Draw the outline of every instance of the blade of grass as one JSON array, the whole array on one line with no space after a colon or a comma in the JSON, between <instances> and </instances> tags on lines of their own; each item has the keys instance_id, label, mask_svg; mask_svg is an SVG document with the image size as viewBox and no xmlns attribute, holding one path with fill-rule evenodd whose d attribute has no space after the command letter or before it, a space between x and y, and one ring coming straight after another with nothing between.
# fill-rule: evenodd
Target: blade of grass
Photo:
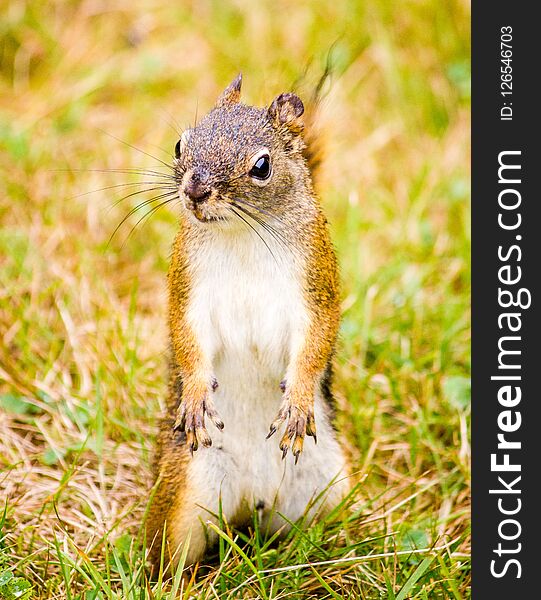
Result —
<instances>
[{"instance_id":1,"label":"blade of grass","mask_svg":"<svg viewBox=\"0 0 541 600\"><path fill-rule=\"evenodd\" d=\"M409 594L413 588L415 584L422 576L428 568L433 561L435 557L426 557L417 567L413 573L408 579L397 595L395 600L406 600Z\"/></svg>"}]
</instances>

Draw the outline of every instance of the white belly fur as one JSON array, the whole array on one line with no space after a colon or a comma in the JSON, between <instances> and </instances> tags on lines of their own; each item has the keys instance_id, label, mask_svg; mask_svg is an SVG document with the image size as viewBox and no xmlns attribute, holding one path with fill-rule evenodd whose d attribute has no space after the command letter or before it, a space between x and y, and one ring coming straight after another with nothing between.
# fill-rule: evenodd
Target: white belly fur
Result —
<instances>
[{"instance_id":1,"label":"white belly fur","mask_svg":"<svg viewBox=\"0 0 541 600\"><path fill-rule=\"evenodd\" d=\"M292 347L303 334L308 317L302 294L300 275L291 256L286 260L279 246L272 246L275 259L264 245L247 233L221 236L195 257L188 319L211 364L219 386L213 396L216 407L225 425L223 432L218 432L207 419L207 427L213 440L213 447L196 451L190 466L190 477L198 502L215 512L220 493L225 515L232 522L261 502L267 512L273 507L294 520L302 515L310 499L325 488L335 476L344 475L345 460L324 410L323 400L316 395L315 415L318 434L318 444L308 437L297 466L290 454L283 462L278 446L280 430L270 440L264 440L283 400L280 383L285 376ZM346 484L336 484L330 496L341 495ZM273 516L272 529L283 524Z\"/></svg>"}]
</instances>

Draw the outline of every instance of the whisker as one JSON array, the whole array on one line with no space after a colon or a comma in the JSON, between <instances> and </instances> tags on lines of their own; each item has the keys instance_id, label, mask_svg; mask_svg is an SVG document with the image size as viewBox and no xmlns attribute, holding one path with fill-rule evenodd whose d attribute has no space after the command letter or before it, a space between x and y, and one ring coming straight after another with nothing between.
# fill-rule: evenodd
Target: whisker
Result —
<instances>
[{"instance_id":1,"label":"whisker","mask_svg":"<svg viewBox=\"0 0 541 600\"><path fill-rule=\"evenodd\" d=\"M278 266L278 262L275 256L270 247L265 240L253 225L250 224L241 214L236 211L234 206L230 206L230 210L239 218L253 231L254 231L266 247L277 264ZM236 206L236 208L242 208L237 206Z\"/></svg>"},{"instance_id":2,"label":"whisker","mask_svg":"<svg viewBox=\"0 0 541 600\"><path fill-rule=\"evenodd\" d=\"M197 123L198 115L198 109L199 105L198 104L198 97L196 100L196 108L194 118L194 122L193 127L196 127Z\"/></svg>"},{"instance_id":3,"label":"whisker","mask_svg":"<svg viewBox=\"0 0 541 600\"><path fill-rule=\"evenodd\" d=\"M133 192L117 200L112 204L110 205L109 210L111 210L121 202L131 197L134 197L140 194L147 192L159 191L160 190L165 191L169 191L169 193L177 193L176 187L160 186L162 185L151 188L147 188Z\"/></svg>"},{"instance_id":4,"label":"whisker","mask_svg":"<svg viewBox=\"0 0 541 600\"><path fill-rule=\"evenodd\" d=\"M283 236L279 235L277 231L265 221L252 213L248 211L240 206L236 205L236 208L240 210L263 229L272 237L279 247L286 251L286 253L291 252L291 246Z\"/></svg>"},{"instance_id":5,"label":"whisker","mask_svg":"<svg viewBox=\"0 0 541 600\"><path fill-rule=\"evenodd\" d=\"M262 227L280 244L285 248L289 250L289 246L286 243L285 238L278 233L273 227L262 219L254 215L252 215L255 221Z\"/></svg>"},{"instance_id":6,"label":"whisker","mask_svg":"<svg viewBox=\"0 0 541 600\"><path fill-rule=\"evenodd\" d=\"M137 212L141 209L149 205L153 202L160 200L163 198L176 196L176 193L167 192L167 193L160 194L144 201L140 203L130 210L126 217L129 217Z\"/></svg>"},{"instance_id":7,"label":"whisker","mask_svg":"<svg viewBox=\"0 0 541 600\"><path fill-rule=\"evenodd\" d=\"M139 204L128 212L117 226L113 232L110 237L107 245L109 245L113 238L120 228L127 220L131 216L139 210L155 201L168 197L168 200L172 200L177 195L177 191L174 192L168 192L154 197L143 202Z\"/></svg>"},{"instance_id":8,"label":"whisker","mask_svg":"<svg viewBox=\"0 0 541 600\"><path fill-rule=\"evenodd\" d=\"M91 194L118 188L125 187L141 185L156 185L157 181L143 181L141 182L129 182L118 184L108 186L89 191L70 197L70 199L74 199L82 197ZM145 189L140 192L147 191L152 191L147 189ZM171 185L170 189L174 189ZM158 187L153 189L159 189Z\"/></svg>"},{"instance_id":9,"label":"whisker","mask_svg":"<svg viewBox=\"0 0 541 600\"><path fill-rule=\"evenodd\" d=\"M148 221L153 214L154 214L161 208L175 199L173 198L169 198L164 201L159 203L158 205L153 207L149 212L141 217L135 224L130 231L128 235L123 243L123 245L127 242L135 230L139 225L141 223L146 219Z\"/></svg>"},{"instance_id":10,"label":"whisker","mask_svg":"<svg viewBox=\"0 0 541 600\"><path fill-rule=\"evenodd\" d=\"M172 155L170 150L167 150L164 148L155 144L149 144L153 147L159 150L165 154L169 157L173 156Z\"/></svg>"},{"instance_id":11,"label":"whisker","mask_svg":"<svg viewBox=\"0 0 541 600\"><path fill-rule=\"evenodd\" d=\"M251 212L251 216L278 241L282 243L286 249L290 249L290 244L283 234L269 223L263 219L256 218ZM242 198L234 198L235 201L248 206L258 212L271 218L284 226L284 222L278 217L253 204ZM239 209L241 207L237 205Z\"/></svg>"},{"instance_id":12,"label":"whisker","mask_svg":"<svg viewBox=\"0 0 541 600\"><path fill-rule=\"evenodd\" d=\"M252 213L241 206L235 204L236 208L240 210L246 215L248 216L257 223L275 239L275 241L285 249L288 250L290 249L290 244L288 244L286 239L274 228L268 223L262 219Z\"/></svg>"},{"instance_id":13,"label":"whisker","mask_svg":"<svg viewBox=\"0 0 541 600\"><path fill-rule=\"evenodd\" d=\"M253 215L250 216L277 242L279 246L281 246L284 250L289 251L290 249L285 243L282 239L278 238L272 228L268 226L268 224Z\"/></svg>"},{"instance_id":14,"label":"whisker","mask_svg":"<svg viewBox=\"0 0 541 600\"><path fill-rule=\"evenodd\" d=\"M266 229L274 236L277 241L281 241L287 248L289 245L287 238L278 230L269 223L262 218L249 212L250 211L244 211L250 214L258 223Z\"/></svg>"},{"instance_id":15,"label":"whisker","mask_svg":"<svg viewBox=\"0 0 541 600\"><path fill-rule=\"evenodd\" d=\"M264 220L253 214L248 211L244 210L244 214L249 215L252 220L253 220L273 238L278 245L280 247L287 252L291 252L290 244L286 243L286 241L284 237L278 235L278 232ZM237 208L241 209L240 205Z\"/></svg>"},{"instance_id":16,"label":"whisker","mask_svg":"<svg viewBox=\"0 0 541 600\"><path fill-rule=\"evenodd\" d=\"M170 120L166 122L169 127L173 130L176 136L181 137L183 130L179 123L176 119L172 113L163 108L158 109L166 115Z\"/></svg>"},{"instance_id":17,"label":"whisker","mask_svg":"<svg viewBox=\"0 0 541 600\"><path fill-rule=\"evenodd\" d=\"M157 157L150 154L125 141L102 129L98 128L101 132L111 137L121 143L157 161L169 169L174 170L174 166L171 165L163 161Z\"/></svg>"},{"instance_id":18,"label":"whisker","mask_svg":"<svg viewBox=\"0 0 541 600\"><path fill-rule=\"evenodd\" d=\"M239 202L246 205L255 210L277 221L282 224L284 224L284 222L278 217L267 211L266 211L260 207L249 202L242 198L235 198L235 201Z\"/></svg>"},{"instance_id":19,"label":"whisker","mask_svg":"<svg viewBox=\"0 0 541 600\"><path fill-rule=\"evenodd\" d=\"M134 168L112 169L80 169L69 168L65 169L47 169L48 172L81 172L85 173L89 172L112 173L132 174L151 175L172 179L176 179L175 175L143 168ZM166 168L159 165L155 165L155 168ZM172 168L168 164L167 168Z\"/></svg>"}]
</instances>

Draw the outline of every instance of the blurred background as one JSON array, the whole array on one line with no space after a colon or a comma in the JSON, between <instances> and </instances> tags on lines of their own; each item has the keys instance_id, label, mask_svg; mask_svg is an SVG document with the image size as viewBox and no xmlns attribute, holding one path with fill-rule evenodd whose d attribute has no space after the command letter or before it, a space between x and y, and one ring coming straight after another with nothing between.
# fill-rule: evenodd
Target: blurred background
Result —
<instances>
[{"instance_id":1,"label":"blurred background","mask_svg":"<svg viewBox=\"0 0 541 600\"><path fill-rule=\"evenodd\" d=\"M221 90L242 70L244 102L262 106L303 79L301 90L316 82L330 58L334 72L321 108L320 120L326 155L318 185L339 257L343 281L343 321L337 359L338 424L349 446L355 471L361 481L359 518L353 525L356 538L379 540L353 552L401 552L450 544L415 580L401 598L467 597L469 588L469 420L470 398L469 312L470 76L469 2L417 0L412 2L335 0L331 3L277 0L249 2L132 0L40 1L0 1L0 428L0 504L6 506L0 538L0 599L3 571L35 597L87 597L81 564L102 565L108 544L129 556L148 495L154 438L165 392L166 363L165 278L171 242L178 226L176 210L162 209L137 224L151 205L130 216L111 239L117 225L145 196L124 196L151 186L138 169L161 170L159 160L170 161L180 131L210 109ZM396 558L372 563L351 591L359 597L398 597L421 562ZM327 576L331 591L349 585L338 569ZM307 585L321 585L310 572ZM230 571L242 573L242 561Z\"/></svg>"}]
</instances>

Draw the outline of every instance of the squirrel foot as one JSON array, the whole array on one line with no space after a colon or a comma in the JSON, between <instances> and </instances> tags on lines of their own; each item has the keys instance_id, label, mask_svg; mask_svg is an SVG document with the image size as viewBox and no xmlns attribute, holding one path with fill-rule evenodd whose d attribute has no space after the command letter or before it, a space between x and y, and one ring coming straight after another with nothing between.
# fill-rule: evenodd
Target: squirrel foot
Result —
<instances>
[{"instance_id":1,"label":"squirrel foot","mask_svg":"<svg viewBox=\"0 0 541 600\"><path fill-rule=\"evenodd\" d=\"M284 400L276 418L271 425L266 439L270 438L284 421L288 419L286 430L280 442L279 446L282 451L282 459L285 458L290 448L295 458L295 464L296 464L303 449L304 439L306 435L314 437L314 440L317 444L316 428L313 410L310 408L306 410L296 405L290 403L289 400Z\"/></svg>"},{"instance_id":2,"label":"squirrel foot","mask_svg":"<svg viewBox=\"0 0 541 600\"><path fill-rule=\"evenodd\" d=\"M192 455L198 448L200 444L205 447L210 447L212 444L212 440L205 426L205 414L209 417L212 422L219 430L223 430L224 424L215 408L213 403L207 393L200 401L183 400L179 405L175 422L172 430L186 433L186 442ZM212 390L216 389L217 385L213 379Z\"/></svg>"}]
</instances>

